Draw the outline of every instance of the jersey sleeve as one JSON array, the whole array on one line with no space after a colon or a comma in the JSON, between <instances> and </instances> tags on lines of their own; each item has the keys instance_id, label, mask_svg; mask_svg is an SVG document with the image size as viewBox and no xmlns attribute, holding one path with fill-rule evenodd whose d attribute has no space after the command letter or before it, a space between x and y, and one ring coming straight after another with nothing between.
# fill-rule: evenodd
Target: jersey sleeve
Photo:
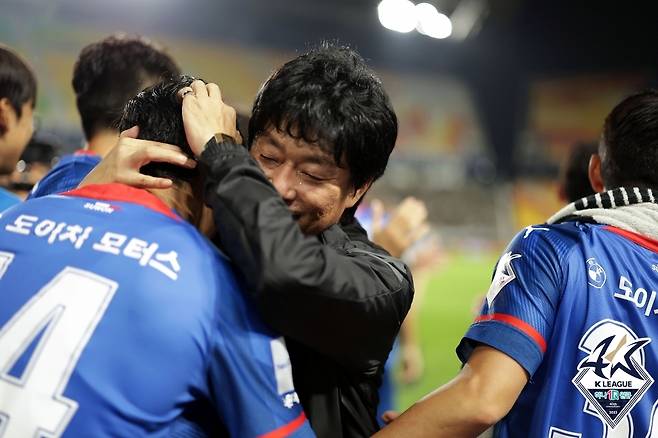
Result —
<instances>
[{"instance_id":1,"label":"jersey sleeve","mask_svg":"<svg viewBox=\"0 0 658 438\"><path fill-rule=\"evenodd\" d=\"M532 376L542 361L553 327L559 299L563 290L563 276L560 250L548 234L557 232L547 227L537 228L530 227L517 235L499 259L494 272L492 282L480 313L463 338L457 349L457 354L463 363L467 362L470 355L477 344L485 344L505 353L517 362Z\"/></svg>"},{"instance_id":2,"label":"jersey sleeve","mask_svg":"<svg viewBox=\"0 0 658 438\"><path fill-rule=\"evenodd\" d=\"M217 309L216 331L211 340L212 350L208 369L211 397L231 436L272 438L287 437L303 438L315 436L302 408L292 380L292 369L284 338L275 333L261 321L251 302L239 291L231 272L219 269L221 289Z\"/></svg>"},{"instance_id":3,"label":"jersey sleeve","mask_svg":"<svg viewBox=\"0 0 658 438\"><path fill-rule=\"evenodd\" d=\"M100 158L94 157L71 157L61 162L40 180L28 195L27 199L32 199L54 194L62 193L77 188L80 183L95 166L100 160Z\"/></svg>"}]
</instances>

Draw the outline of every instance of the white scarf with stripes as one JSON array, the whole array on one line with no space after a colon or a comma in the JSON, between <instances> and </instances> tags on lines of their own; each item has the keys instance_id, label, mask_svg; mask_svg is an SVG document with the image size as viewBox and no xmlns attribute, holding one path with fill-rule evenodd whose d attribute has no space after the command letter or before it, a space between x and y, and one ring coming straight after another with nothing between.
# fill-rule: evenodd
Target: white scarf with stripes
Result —
<instances>
[{"instance_id":1,"label":"white scarf with stripes","mask_svg":"<svg viewBox=\"0 0 658 438\"><path fill-rule=\"evenodd\" d=\"M657 202L658 192L654 195L652 189L629 188L622 187L586 197L569 204L548 219L547 223L551 224L560 222L571 217L579 217L590 218L600 224L609 225L658 240L658 206Z\"/></svg>"}]
</instances>

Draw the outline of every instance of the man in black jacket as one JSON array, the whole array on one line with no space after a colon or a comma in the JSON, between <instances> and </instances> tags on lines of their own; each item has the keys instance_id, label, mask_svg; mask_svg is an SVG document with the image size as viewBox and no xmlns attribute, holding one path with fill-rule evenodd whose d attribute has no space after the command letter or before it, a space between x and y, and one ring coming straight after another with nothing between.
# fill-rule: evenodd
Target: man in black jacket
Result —
<instances>
[{"instance_id":1,"label":"man in black jacket","mask_svg":"<svg viewBox=\"0 0 658 438\"><path fill-rule=\"evenodd\" d=\"M293 376L303 407L319 437L367 437L378 429L376 419L377 393L385 360L412 301L413 287L408 267L371 243L353 215L356 206L373 181L383 174L397 135L397 120L381 83L355 52L342 47L324 46L292 60L275 72L262 87L255 101L248 137L249 152L241 144L235 125L235 111L222 102L218 86L197 81L183 95L183 114L188 141L207 173L205 201L213 210L219 246L232 258L266 321L286 336L293 367ZM136 168L153 159L184 162L185 158L156 147L152 151L147 143L124 136L115 150L86 182L108 179L153 187L164 181L124 171Z\"/></svg>"}]
</instances>

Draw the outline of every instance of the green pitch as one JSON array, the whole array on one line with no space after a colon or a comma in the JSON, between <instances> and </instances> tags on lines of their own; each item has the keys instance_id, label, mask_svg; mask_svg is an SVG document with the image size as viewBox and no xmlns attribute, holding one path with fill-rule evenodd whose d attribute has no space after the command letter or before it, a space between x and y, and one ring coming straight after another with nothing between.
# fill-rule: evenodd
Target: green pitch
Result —
<instances>
[{"instance_id":1,"label":"green pitch","mask_svg":"<svg viewBox=\"0 0 658 438\"><path fill-rule=\"evenodd\" d=\"M491 251L478 256L468 255L452 255L439 272L431 278L420 312L420 333L421 345L425 359L425 371L423 377L419 382L406 386L398 383L397 407L403 411L420 398L451 379L458 373L460 365L455 353L455 348L467 328L474 318L473 309L477 299L485 294L489 286L492 272L499 254Z\"/></svg>"}]
</instances>

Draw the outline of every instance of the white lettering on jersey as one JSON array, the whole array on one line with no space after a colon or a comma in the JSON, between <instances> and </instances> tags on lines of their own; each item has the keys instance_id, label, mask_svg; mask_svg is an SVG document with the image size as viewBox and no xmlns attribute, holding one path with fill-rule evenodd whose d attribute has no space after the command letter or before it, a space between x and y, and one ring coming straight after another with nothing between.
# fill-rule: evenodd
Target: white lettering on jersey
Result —
<instances>
[{"instance_id":1,"label":"white lettering on jersey","mask_svg":"<svg viewBox=\"0 0 658 438\"><path fill-rule=\"evenodd\" d=\"M64 396L67 384L81 354L108 306L118 286L116 282L84 270L67 267L30 299L0 330L0 437L26 437L47 436L53 438L61 436L78 407L77 402ZM40 332L44 332L25 369L19 378L8 373Z\"/></svg>"},{"instance_id":2,"label":"white lettering on jersey","mask_svg":"<svg viewBox=\"0 0 658 438\"><path fill-rule=\"evenodd\" d=\"M99 239L96 235L92 241L92 250L137 260L140 266L152 268L174 281L178 279L181 268L177 252L173 250L169 251L162 250L159 243L146 241L118 233L107 231ZM37 216L19 215L13 223L5 225L5 231L15 234L43 239L47 241L49 245L58 245L69 244L78 250L82 248L93 232L93 227L54 221L50 219L41 219ZM0 277L2 276L3 262L0 258ZM108 206L110 205L96 202L94 206L103 205ZM115 209L119 207L111 207Z\"/></svg>"},{"instance_id":3,"label":"white lettering on jersey","mask_svg":"<svg viewBox=\"0 0 658 438\"><path fill-rule=\"evenodd\" d=\"M282 398L283 405L287 408L291 408L296 404L300 403L299 397L295 391L293 381L291 363L284 337L279 337L270 341L270 347L271 351L276 383L277 383L277 392Z\"/></svg>"},{"instance_id":4,"label":"white lettering on jersey","mask_svg":"<svg viewBox=\"0 0 658 438\"><path fill-rule=\"evenodd\" d=\"M103 202L95 201L97 202L88 202L83 205L83 208L90 210L108 214L114 213L115 209L111 204Z\"/></svg>"},{"instance_id":5,"label":"white lettering on jersey","mask_svg":"<svg viewBox=\"0 0 658 438\"><path fill-rule=\"evenodd\" d=\"M647 289L640 287L634 290L631 280L622 275L619 281L619 289L625 293L616 292L613 296L616 298L631 302L637 307L642 310L644 310L644 315L649 316L653 314L658 314L658 309L653 307L656 299L656 291L652 290L650 294L647 291Z\"/></svg>"},{"instance_id":6,"label":"white lettering on jersey","mask_svg":"<svg viewBox=\"0 0 658 438\"><path fill-rule=\"evenodd\" d=\"M502 289L504 287L516 278L516 275L513 269L511 261L522 256L519 254L513 254L510 252L506 252L500 259L496 267L496 271L492 282L486 296L486 297L489 308Z\"/></svg>"},{"instance_id":7,"label":"white lettering on jersey","mask_svg":"<svg viewBox=\"0 0 658 438\"><path fill-rule=\"evenodd\" d=\"M9 266L12 262L14 258L14 254L12 253L0 251L0 279L3 277Z\"/></svg>"}]
</instances>

